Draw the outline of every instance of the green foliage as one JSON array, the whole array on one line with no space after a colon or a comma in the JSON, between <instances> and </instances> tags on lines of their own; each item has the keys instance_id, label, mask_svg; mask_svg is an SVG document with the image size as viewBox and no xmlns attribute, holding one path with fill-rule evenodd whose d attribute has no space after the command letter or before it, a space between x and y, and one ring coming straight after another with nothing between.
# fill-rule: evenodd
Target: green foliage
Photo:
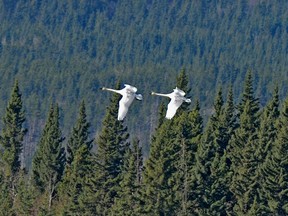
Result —
<instances>
[{"instance_id":1,"label":"green foliage","mask_svg":"<svg viewBox=\"0 0 288 216\"><path fill-rule=\"evenodd\" d=\"M261 173L263 178L261 183L262 189L263 198L266 202L266 204L269 208L269 210L275 213L280 215L284 215L288 213L287 206L287 184L288 180L287 175L287 160L288 162L286 151L287 153L287 138L288 116L288 100L286 99L283 104L283 108L280 115L279 122L277 126L278 134L271 151L269 153L268 158L261 167Z\"/></svg>"},{"instance_id":2,"label":"green foliage","mask_svg":"<svg viewBox=\"0 0 288 216\"><path fill-rule=\"evenodd\" d=\"M195 152L197 148L196 140L201 136L203 123L199 112L200 108L197 102L194 111L189 111L187 107L180 109L172 120L162 120L161 111L160 114L160 121L161 123L156 130L151 142L150 154L148 159L146 162L143 174L143 179L144 187L141 194L142 196L141 200L145 203L142 209L143 213L150 214L161 215L170 214L174 215L179 213L185 215L189 214L189 197L190 193L189 182L191 177L189 172L195 161ZM177 78L177 86L183 90L188 91L188 80L184 70L182 70Z\"/></svg>"},{"instance_id":3,"label":"green foliage","mask_svg":"<svg viewBox=\"0 0 288 216\"><path fill-rule=\"evenodd\" d=\"M134 138L132 144L132 149L128 149L126 153L123 169L121 176L120 186L117 198L115 198L115 203L112 209L113 214L120 215L139 215L140 208L141 206L140 202L140 197L141 177L143 169L143 164L142 151L139 145L139 140L136 138Z\"/></svg>"},{"instance_id":4,"label":"green foliage","mask_svg":"<svg viewBox=\"0 0 288 216\"><path fill-rule=\"evenodd\" d=\"M3 121L3 127L2 132L0 136L0 143L3 150L0 156L5 170L5 174L8 178L16 174L19 170L21 165L20 156L22 152L23 148L23 142L24 136L26 132L26 129L24 129L23 124L25 121L25 114L23 110L22 103L21 95L18 84L18 81L16 80L12 91L10 100L8 103Z\"/></svg>"},{"instance_id":5,"label":"green foliage","mask_svg":"<svg viewBox=\"0 0 288 216\"><path fill-rule=\"evenodd\" d=\"M198 214L217 215L224 215L231 211L231 205L232 195L229 189L231 178L230 165L227 161L226 148L231 136L231 131L233 131L233 124L229 124L232 120L233 115L227 112L233 104L233 100L230 92L225 108L222 93L222 89L220 88L216 97L214 104L215 113L211 117L207 125L201 141L198 146L195 165L192 169L191 188L193 192L191 201L192 203L192 207Z\"/></svg>"},{"instance_id":6,"label":"green foliage","mask_svg":"<svg viewBox=\"0 0 288 216\"><path fill-rule=\"evenodd\" d=\"M128 81L144 93L154 88L164 89L175 84L173 79L180 69L184 67L191 84L190 88L193 98L198 98L202 104L203 112L207 113L211 109L215 90L221 85L233 84L236 102L239 97L247 68L251 68L255 77L255 93L261 96L261 104L265 104L275 83L278 82L281 98L285 97L287 90L287 39L286 23L287 11L283 9L284 0L270 1L266 2L247 0L232 2L225 0L204 2L152 2L148 1L134 2L133 0L87 1L52 0L48 2L15 0L1 2L0 7L1 20L0 69L1 90L0 95L2 101L7 101L10 85L16 77L23 85L22 91L25 96L24 108L30 112L27 116L27 124L33 140L23 154L32 156L34 148L41 133L40 127L45 121L45 115L49 110L49 98L53 98L59 103L65 114L61 120L63 124L63 133L68 135L74 124L78 101L85 99L92 131L99 130L106 108L101 105L109 100L96 90L103 85L112 85L117 78ZM146 112L154 106L150 103L143 103L136 114L132 112L127 123L132 132L148 137L152 126L140 124L150 120ZM149 142L141 137L141 141L147 154ZM0 113L5 109L5 103L0 103ZM26 163L30 165L30 157ZM138 119L138 113L143 117ZM133 125L141 125L141 128Z\"/></svg>"},{"instance_id":7,"label":"green foliage","mask_svg":"<svg viewBox=\"0 0 288 216\"><path fill-rule=\"evenodd\" d=\"M37 189L39 189L40 193L44 195L44 205L48 207L48 212L51 210L52 202L57 194L58 186L62 178L64 170L65 162L65 151L61 144L64 140L61 132L59 122L59 108L57 104L55 105L52 104L49 111L47 120L40 140L38 146L38 148L33 159L32 174L33 183Z\"/></svg>"},{"instance_id":8,"label":"green foliage","mask_svg":"<svg viewBox=\"0 0 288 216\"><path fill-rule=\"evenodd\" d=\"M34 190L30 183L28 179L28 177L24 170L21 170L18 175L17 178L17 186L16 184L17 191L17 195L15 200L13 204L13 208L15 216L16 215L32 215L33 213L34 201L35 203L36 196L34 192Z\"/></svg>"},{"instance_id":9,"label":"green foliage","mask_svg":"<svg viewBox=\"0 0 288 216\"><path fill-rule=\"evenodd\" d=\"M111 100L102 124L102 129L96 140L97 150L95 161L95 172L91 178L90 187L87 191L88 195L83 198L83 202L89 203L91 207L88 212L91 214L108 214L111 210L119 191L119 186L121 179L121 175L124 164L126 151L128 150L129 146L128 140L129 134L123 121L117 121L118 109L118 104L120 97L118 94L113 94ZM120 85L118 81L115 89L119 89Z\"/></svg>"},{"instance_id":10,"label":"green foliage","mask_svg":"<svg viewBox=\"0 0 288 216\"><path fill-rule=\"evenodd\" d=\"M6 214L10 215L12 214L12 210L13 202L10 195L9 188L9 184L5 179L2 171L0 174L0 202L1 200L0 205L1 209L0 211L0 215L4 215L3 216Z\"/></svg>"},{"instance_id":11,"label":"green foliage","mask_svg":"<svg viewBox=\"0 0 288 216\"><path fill-rule=\"evenodd\" d=\"M0 112L2 116L0 140L0 215L113 215L114 213L136 215L288 215L287 192L287 117L288 103L286 98L283 108L279 114L279 105L287 93L287 21L288 13L284 6L288 3L284 0L268 1L245 0L233 1L134 1L130 0L90 1L40 1L6 0L0 2L0 52L1 92ZM118 122L116 118L119 98L116 94L103 119L108 98L97 90L99 86L110 85L120 78L132 84L144 93L154 89L170 89L174 84L174 78L179 68L183 68L177 77L176 85L185 91L192 100L199 99L192 110L185 102L171 122L164 119L165 107L161 106L157 126L155 103L144 95L144 100L125 122ZM143 176L135 175L136 147L129 149L129 134L139 137L146 155ZM74 125L77 108L75 104L82 100L88 101L80 115L86 120L80 128L80 121ZM92 144L88 137L88 126L91 121L91 129L97 136L96 154L91 157L90 151ZM10 99L9 90L16 78L21 82L21 91L25 97L23 103L16 80ZM48 107L51 99L59 104L63 117L59 119L58 107ZM63 126L63 134L73 131L65 144L59 126L60 122ZM29 169L32 160L32 177L21 169L24 165ZM228 89L227 82L231 85L225 104L222 96ZM279 85L271 99L269 95L275 83ZM64 159L64 145L67 146L67 165ZM42 129L45 123L45 113L49 113L42 135ZM244 91L240 91L246 74ZM156 124L156 129L150 140ZM63 180L64 164L65 176Z\"/></svg>"},{"instance_id":12,"label":"green foliage","mask_svg":"<svg viewBox=\"0 0 288 216\"><path fill-rule=\"evenodd\" d=\"M92 164L92 154L91 152L93 140L89 140L89 129L91 123L87 122L85 104L83 100L80 106L79 115L76 123L73 129L67 145L67 161L63 178L62 182L59 188L58 202L61 204L58 208L58 211L62 211L62 214L81 214L83 210L80 206L79 200L83 191L85 186L86 186L85 182L87 178L93 171L94 166Z\"/></svg>"},{"instance_id":13,"label":"green foliage","mask_svg":"<svg viewBox=\"0 0 288 216\"><path fill-rule=\"evenodd\" d=\"M254 97L253 85L251 72L248 72L246 79L243 95L242 99L238 107L239 113L239 127L235 131L231 138L229 156L232 162L233 175L231 184L230 189L234 195L236 199L236 203L234 209L236 213L243 214L247 214L253 203L253 199L256 193L259 186L258 181L258 176L256 175L257 163L257 157L254 153L258 147L258 137L257 130L259 126L259 104L258 99Z\"/></svg>"}]
</instances>

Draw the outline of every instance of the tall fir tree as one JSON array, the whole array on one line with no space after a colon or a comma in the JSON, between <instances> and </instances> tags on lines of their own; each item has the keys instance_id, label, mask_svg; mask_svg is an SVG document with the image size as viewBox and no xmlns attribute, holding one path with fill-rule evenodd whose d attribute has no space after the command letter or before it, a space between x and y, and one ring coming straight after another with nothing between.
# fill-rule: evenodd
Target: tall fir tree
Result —
<instances>
[{"instance_id":1,"label":"tall fir tree","mask_svg":"<svg viewBox=\"0 0 288 216\"><path fill-rule=\"evenodd\" d=\"M128 139L129 135L123 121L117 121L118 108L118 104L121 96L117 94L113 94L106 112L102 125L102 129L96 140L97 150L95 161L95 172L89 184L90 185L90 189L86 191L87 195L83 202L90 206L88 214L106 215L110 212L115 200L118 195L119 185L126 152L129 147ZM116 89L120 89L120 84L119 81L116 85Z\"/></svg>"},{"instance_id":2,"label":"tall fir tree","mask_svg":"<svg viewBox=\"0 0 288 216\"><path fill-rule=\"evenodd\" d=\"M72 132L67 144L67 160L66 164L67 166L71 166L72 162L74 161L75 157L77 151L84 146L85 149L87 149L87 155L89 155L90 155L89 151L92 149L93 145L93 139L89 141L89 132L90 124L87 120L86 109L85 103L86 102L82 101L80 107L77 121L75 126L73 127ZM86 155L83 155L84 158Z\"/></svg>"},{"instance_id":3,"label":"tall fir tree","mask_svg":"<svg viewBox=\"0 0 288 216\"><path fill-rule=\"evenodd\" d=\"M51 209L52 203L57 195L58 187L63 175L65 164L65 150L62 144L65 138L62 137L62 133L60 129L59 120L59 108L57 104L54 105L52 104L49 111L47 120L44 128L35 154L32 163L32 175L33 183L40 192L39 199L40 210L45 214L51 213Z\"/></svg>"},{"instance_id":4,"label":"tall fir tree","mask_svg":"<svg viewBox=\"0 0 288 216\"><path fill-rule=\"evenodd\" d=\"M254 200L257 195L257 188L260 186L255 178L257 166L257 156L253 153L257 150L258 136L257 132L259 127L259 112L260 108L258 99L254 97L253 84L252 77L252 73L250 70L247 74L245 84L243 95L240 103L238 107L239 115L239 127L235 129L235 132L231 138L231 142L229 144L229 158L232 162L233 175L231 184L230 189L233 194L235 198L234 203L235 201L234 211L238 214L247 214L249 210L253 204Z\"/></svg>"},{"instance_id":5,"label":"tall fir tree","mask_svg":"<svg viewBox=\"0 0 288 216\"><path fill-rule=\"evenodd\" d=\"M198 107L197 103L195 108L189 112L183 112L177 120L178 122L175 126L176 135L172 138L174 145L179 145L179 152L175 153L176 158L175 162L176 171L170 181L170 182L174 184L174 188L176 196L174 202L177 207L176 213L177 212L182 215L191 215L190 209L191 205L190 195L191 191L191 179L192 175L191 171L194 167L196 162L196 158L195 157L198 146L198 142L202 134L202 119L199 112Z\"/></svg>"},{"instance_id":6,"label":"tall fir tree","mask_svg":"<svg viewBox=\"0 0 288 216\"><path fill-rule=\"evenodd\" d=\"M186 93L186 97L190 98L189 97L189 93L190 95L191 88L189 88L189 79L187 75L186 70L184 67L180 72L176 78L176 86L182 90ZM187 111L189 108L190 103L183 103L179 108L177 111L178 114L181 114L182 111Z\"/></svg>"},{"instance_id":7,"label":"tall fir tree","mask_svg":"<svg viewBox=\"0 0 288 216\"><path fill-rule=\"evenodd\" d=\"M20 170L18 177L16 188L17 188L17 195L13 204L13 215L34 215L33 208L34 210L34 202L36 197L34 191L34 189L31 184L29 180L29 177L25 171L26 170Z\"/></svg>"},{"instance_id":8,"label":"tall fir tree","mask_svg":"<svg viewBox=\"0 0 288 216\"><path fill-rule=\"evenodd\" d=\"M21 165L20 156L22 152L23 148L23 142L24 136L27 131L23 126L23 124L25 121L25 113L23 109L23 105L21 97L22 96L20 92L18 81L16 80L13 87L10 100L7 106L5 115L3 118L3 127L2 132L0 136L0 143L3 150L0 155L1 161L3 164L2 169L5 169L4 174L9 178L14 176L20 169Z\"/></svg>"},{"instance_id":9,"label":"tall fir tree","mask_svg":"<svg viewBox=\"0 0 288 216\"><path fill-rule=\"evenodd\" d=\"M67 144L67 157L65 171L62 182L59 189L59 196L58 203L61 205L57 208L62 214L66 214L70 215L77 214L81 215L84 211L79 201L80 197L83 192L85 186L85 180L89 177L91 172L93 172L92 155L91 151L93 142L93 140L89 140L89 132L90 124L87 120L85 104L82 100L79 111L79 115L76 123L72 130L72 132Z\"/></svg>"},{"instance_id":10,"label":"tall fir tree","mask_svg":"<svg viewBox=\"0 0 288 216\"><path fill-rule=\"evenodd\" d=\"M132 148L127 151L124 163L121 181L120 183L120 187L117 198L115 199L115 203L113 207L112 206L112 211L114 215L135 215L139 215L141 203L140 196L140 191L142 175L143 167L143 160L141 147L139 145L139 140L135 137L132 142Z\"/></svg>"},{"instance_id":11,"label":"tall fir tree","mask_svg":"<svg viewBox=\"0 0 288 216\"><path fill-rule=\"evenodd\" d=\"M272 100L268 102L261 115L260 121L260 125L258 133L259 135L259 146L256 152L258 159L259 166L260 165L266 160L267 155L271 150L275 141L277 133L277 129L276 125L278 118L280 114L279 107L279 92L278 87L275 87Z\"/></svg>"},{"instance_id":12,"label":"tall fir tree","mask_svg":"<svg viewBox=\"0 0 288 216\"><path fill-rule=\"evenodd\" d=\"M147 214L163 215L168 214L176 214L180 212L188 214L188 203L189 192L188 183L190 166L192 166L194 158L193 156L197 147L193 141L198 138L199 135L197 129L202 129L202 119L197 113L199 107L196 108L194 112L189 112L187 107L182 107L173 118L172 120L165 120L157 129L151 141L150 156L146 162L143 177L144 186L143 187L142 200L144 200L145 204L142 211ZM177 87L187 92L188 92L188 79L184 69L182 70L177 78Z\"/></svg>"},{"instance_id":13,"label":"tall fir tree","mask_svg":"<svg viewBox=\"0 0 288 216\"><path fill-rule=\"evenodd\" d=\"M231 121L228 117L228 112L225 112L230 109L231 104L230 97L225 108L222 93L222 88L220 88L215 99L214 106L215 113L210 118L197 151L196 158L196 164L192 172L192 190L194 193L194 198L192 201L192 205L199 214L216 215L225 215L229 210L229 202L231 198L231 195L228 187L230 179L229 164L227 164L226 153L226 149L229 139L229 131L231 131L227 123Z\"/></svg>"},{"instance_id":14,"label":"tall fir tree","mask_svg":"<svg viewBox=\"0 0 288 216\"><path fill-rule=\"evenodd\" d=\"M3 118L3 128L0 137L0 166L1 164L0 172L0 176L1 190L4 193L0 195L1 202L3 207L1 211L13 212L13 208L15 204L20 189L18 183L20 177L21 165L20 155L22 154L23 146L23 141L25 134L27 131L23 126L25 119L25 113L23 109L23 105L20 91L18 82L16 79L12 90L10 99L6 108L5 114Z\"/></svg>"},{"instance_id":15,"label":"tall fir tree","mask_svg":"<svg viewBox=\"0 0 288 216\"><path fill-rule=\"evenodd\" d=\"M226 104L224 105L222 97L222 89L220 89L216 98L214 105L215 110L215 114L211 116L212 133L213 145L215 149L214 155L210 167L210 182L208 191L210 191L209 201L209 205L206 211L206 214L215 215L226 215L232 212L231 204L230 204L233 197L229 190L229 186L231 181L231 177L230 164L227 158L227 150L230 139L235 129L235 120L236 120L232 89L230 86L227 98Z\"/></svg>"},{"instance_id":16,"label":"tall fir tree","mask_svg":"<svg viewBox=\"0 0 288 216\"><path fill-rule=\"evenodd\" d=\"M288 194L287 190L288 180L288 158L287 154L288 148L288 99L284 100L283 108L280 114L279 121L277 125L277 136L272 146L272 150L268 152L267 158L261 167L261 188L262 202L265 201L263 206L257 207L261 209L264 214L287 215L288 213Z\"/></svg>"},{"instance_id":17,"label":"tall fir tree","mask_svg":"<svg viewBox=\"0 0 288 216\"><path fill-rule=\"evenodd\" d=\"M172 215L175 214L175 209L173 209L168 200L168 195L170 200L175 194L171 191L173 186L169 184L169 180L175 171L175 153L179 151L178 146L170 147L174 145L172 145L170 140L175 134L172 135L173 128L172 125L172 121L166 120L157 131L157 136L155 136L152 143L151 142L149 157L146 162L143 174L143 190L141 199L146 203L143 205L142 214L155 215L164 215L170 212Z\"/></svg>"}]
</instances>

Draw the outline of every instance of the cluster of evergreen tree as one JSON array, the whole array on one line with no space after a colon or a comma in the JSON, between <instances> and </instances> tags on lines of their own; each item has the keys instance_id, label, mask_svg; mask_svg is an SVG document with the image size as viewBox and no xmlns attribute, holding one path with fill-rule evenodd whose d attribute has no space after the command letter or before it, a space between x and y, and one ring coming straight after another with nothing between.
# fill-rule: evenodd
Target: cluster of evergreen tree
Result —
<instances>
[{"instance_id":1,"label":"cluster of evergreen tree","mask_svg":"<svg viewBox=\"0 0 288 216\"><path fill-rule=\"evenodd\" d=\"M260 102L263 106L267 102L273 89L273 82L279 83L279 94L281 98L286 98L288 77L288 47L287 0L214 0L198 1L176 0L163 1L143 0L51 0L47 1L39 0L28 1L24 0L1 0L0 5L0 81L1 85L0 100L6 102L9 97L9 90L17 76L24 97L23 106L26 111L28 133L26 137L30 146L24 149L25 159L29 155L31 160L34 153L28 150L34 149L41 134L40 125L44 125L50 105L50 98L58 102L60 107L65 113L60 119L64 135L71 131L78 111L78 102L85 98L87 115L93 131L100 131L101 123L97 117L103 118L108 98L98 92L99 87L115 85L115 80L120 79L137 87L140 91L153 90L170 91L174 84L175 73L184 65L187 69L194 97L199 99L202 115L210 110L216 89L223 84L223 92L227 91L228 82L233 84L235 100L239 98L247 68L253 69L255 86L255 95L261 95ZM137 118L137 113L132 109L127 123L129 130L143 140L156 126L155 106L145 94L144 96L148 103L143 103L138 108L143 119ZM143 144L143 151L147 156L148 142ZM5 103L0 103L0 113L5 110Z\"/></svg>"},{"instance_id":2,"label":"cluster of evergreen tree","mask_svg":"<svg viewBox=\"0 0 288 216\"><path fill-rule=\"evenodd\" d=\"M196 102L192 109L187 105L182 106L172 120L165 120L165 108L162 102L159 108L158 125L150 141L150 155L144 162L140 140L135 136L131 138L124 121L117 121L119 95L113 95L102 123L102 129L95 139L89 137L90 124L87 119L85 103L81 103L77 120L65 144L59 123L60 114L58 104L51 103L46 122L34 156L31 170L26 170L22 163L23 140L27 131L24 126L25 118L20 90L16 80L3 120L3 127L0 136L0 164L0 215L7 215L182 215L288 215L288 209L288 98L280 106L279 91L276 86L272 99L262 109L259 104L259 99L254 96L252 73L248 71L240 104L235 105L232 88L230 88L225 101L221 87L214 100L214 111L206 125L204 125L199 102ZM190 94L187 73L183 69L177 77L177 86ZM97 150L92 150L95 144Z\"/></svg>"}]
</instances>

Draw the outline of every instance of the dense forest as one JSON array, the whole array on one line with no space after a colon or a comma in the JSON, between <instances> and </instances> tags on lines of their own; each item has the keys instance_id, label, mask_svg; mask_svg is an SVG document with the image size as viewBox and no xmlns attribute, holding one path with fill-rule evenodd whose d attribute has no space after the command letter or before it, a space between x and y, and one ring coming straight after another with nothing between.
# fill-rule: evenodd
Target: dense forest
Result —
<instances>
[{"instance_id":1,"label":"dense forest","mask_svg":"<svg viewBox=\"0 0 288 216\"><path fill-rule=\"evenodd\" d=\"M0 168L0 215L288 215L287 179L288 105L287 99L288 81L288 43L288 2L283 0L236 0L194 1L172 0L162 2L150 0L135 1L129 0L52 0L48 1L1 0L0 5L0 100ZM124 121L117 121L119 95L99 91L102 86L120 89L126 83L136 86L144 99L133 103ZM183 105L172 120L164 119L168 100L149 96L151 91L170 92L176 86L184 90L192 101L191 105Z\"/></svg>"},{"instance_id":2,"label":"dense forest","mask_svg":"<svg viewBox=\"0 0 288 216\"><path fill-rule=\"evenodd\" d=\"M288 75L287 70L287 38L288 28L287 19L288 13L286 0L244 0L230 1L224 0L210 1L190 1L172 0L160 2L151 0L134 1L130 0L61 0L42 1L4 0L0 2L0 63L1 100L0 113L3 113L9 97L9 91L15 80L19 80L24 98L23 105L26 111L28 134L26 139L32 145L30 149L34 149L45 122L51 101L59 103L62 114L60 121L66 136L72 128L81 100L85 98L87 111L94 135L99 132L108 102L107 94L98 91L100 86L114 87L117 81L121 80L121 87L126 83L136 86L144 98L143 103L135 105L126 121L131 131L137 134L143 143L144 153L147 157L149 145L146 137L150 137L156 126L157 108L162 99L155 100L148 97L151 91L171 92L175 85L175 76L185 67L190 81L192 105L198 100L201 102L201 109L205 122L210 114L216 90L222 85L224 94L228 91L228 86L232 83L235 102L239 100L247 70L253 70L255 94L260 98L261 107L270 99L276 83L278 84L280 97L285 98L287 90ZM26 157L31 154L25 150Z\"/></svg>"},{"instance_id":3,"label":"dense forest","mask_svg":"<svg viewBox=\"0 0 288 216\"><path fill-rule=\"evenodd\" d=\"M99 134L93 138L90 133L91 124L87 119L85 100L80 103L77 120L67 138L67 145L64 145L64 138L59 121L61 113L59 103L51 103L43 130L37 144L37 150L33 157L31 170L27 170L23 164L23 150L25 146L24 137L28 134L25 126L26 116L18 81L15 82L2 122L3 126L0 136L1 151L0 188L0 215L151 215L284 215L288 215L288 98L280 101L278 85L274 88L273 96L264 107L260 108L259 98L255 97L251 70L247 74L240 102L236 104L231 86L224 100L222 88L218 89L213 105L214 112L204 126L199 101L191 108L183 103L172 120L165 119L166 106L161 102L158 111L157 127L151 139L149 157L144 160L141 142L122 121L117 121L119 94L110 97L110 104L106 110ZM189 79L184 69L176 78L176 84L185 91L189 91ZM116 87L121 87L118 82Z\"/></svg>"}]
</instances>

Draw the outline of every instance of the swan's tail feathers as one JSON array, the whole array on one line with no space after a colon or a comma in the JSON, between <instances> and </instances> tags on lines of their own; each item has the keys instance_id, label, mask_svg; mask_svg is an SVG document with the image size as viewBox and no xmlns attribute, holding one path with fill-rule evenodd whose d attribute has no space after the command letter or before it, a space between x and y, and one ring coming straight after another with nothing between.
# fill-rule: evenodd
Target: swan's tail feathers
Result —
<instances>
[{"instance_id":1,"label":"swan's tail feathers","mask_svg":"<svg viewBox=\"0 0 288 216\"><path fill-rule=\"evenodd\" d=\"M185 99L185 102L190 103L191 103L191 99Z\"/></svg>"},{"instance_id":2,"label":"swan's tail feathers","mask_svg":"<svg viewBox=\"0 0 288 216\"><path fill-rule=\"evenodd\" d=\"M140 94L136 94L136 99L139 100L143 100L143 96Z\"/></svg>"}]
</instances>

